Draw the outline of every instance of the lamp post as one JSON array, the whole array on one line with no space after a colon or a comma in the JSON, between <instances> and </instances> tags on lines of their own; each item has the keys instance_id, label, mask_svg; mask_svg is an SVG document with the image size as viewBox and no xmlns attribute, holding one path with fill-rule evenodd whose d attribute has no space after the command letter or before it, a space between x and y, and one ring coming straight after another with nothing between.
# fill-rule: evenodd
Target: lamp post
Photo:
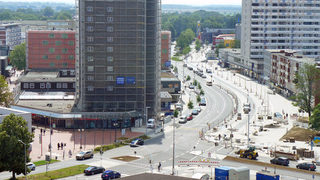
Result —
<instances>
[{"instance_id":1,"label":"lamp post","mask_svg":"<svg viewBox=\"0 0 320 180\"><path fill-rule=\"evenodd\" d=\"M27 159L26 152L26 145L23 141L19 140L17 141L21 143L24 145L25 161L25 179L27 180L27 168L26 165L27 167L26 163Z\"/></svg>"},{"instance_id":2,"label":"lamp post","mask_svg":"<svg viewBox=\"0 0 320 180\"><path fill-rule=\"evenodd\" d=\"M113 121L113 125L115 128L115 138L114 142L116 143L116 131L118 126L118 122L116 120L114 123Z\"/></svg>"},{"instance_id":3,"label":"lamp post","mask_svg":"<svg viewBox=\"0 0 320 180\"><path fill-rule=\"evenodd\" d=\"M173 156L172 165L172 175L176 174L174 173L175 169L174 171L175 167L175 118L173 118L173 153L172 158Z\"/></svg>"},{"instance_id":4,"label":"lamp post","mask_svg":"<svg viewBox=\"0 0 320 180\"><path fill-rule=\"evenodd\" d=\"M151 107L145 107L145 112L146 126L146 136L147 134L147 130L148 126L147 128L148 115L148 109Z\"/></svg>"},{"instance_id":5,"label":"lamp post","mask_svg":"<svg viewBox=\"0 0 320 180\"><path fill-rule=\"evenodd\" d=\"M51 115L50 113L49 119L50 123L49 121L50 125L50 150L49 148L50 152L50 159L49 164L51 162L52 154L52 145L51 141L52 131L52 124L51 119Z\"/></svg>"}]
</instances>

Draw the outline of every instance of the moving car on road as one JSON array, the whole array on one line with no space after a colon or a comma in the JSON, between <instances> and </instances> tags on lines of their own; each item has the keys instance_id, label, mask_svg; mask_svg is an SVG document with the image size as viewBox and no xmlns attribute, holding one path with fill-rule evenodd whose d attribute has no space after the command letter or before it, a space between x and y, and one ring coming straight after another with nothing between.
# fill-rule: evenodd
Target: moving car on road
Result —
<instances>
[{"instance_id":1,"label":"moving car on road","mask_svg":"<svg viewBox=\"0 0 320 180\"><path fill-rule=\"evenodd\" d=\"M119 172L111 170L106 170L101 176L102 180L106 180L120 178L121 176L121 174Z\"/></svg>"},{"instance_id":2,"label":"moving car on road","mask_svg":"<svg viewBox=\"0 0 320 180\"><path fill-rule=\"evenodd\" d=\"M186 123L187 121L187 117L183 115L183 117L182 115L179 119L179 123Z\"/></svg>"},{"instance_id":3,"label":"moving car on road","mask_svg":"<svg viewBox=\"0 0 320 180\"><path fill-rule=\"evenodd\" d=\"M315 171L316 167L314 164L308 163L301 163L297 165L296 168L301 169L312 171Z\"/></svg>"},{"instance_id":4,"label":"moving car on road","mask_svg":"<svg viewBox=\"0 0 320 180\"><path fill-rule=\"evenodd\" d=\"M32 171L34 171L36 167L34 163L30 162L28 163L27 164L27 168L31 170Z\"/></svg>"},{"instance_id":5,"label":"moving car on road","mask_svg":"<svg viewBox=\"0 0 320 180\"><path fill-rule=\"evenodd\" d=\"M208 86L212 86L212 81L207 81L206 84Z\"/></svg>"},{"instance_id":6,"label":"moving car on road","mask_svg":"<svg viewBox=\"0 0 320 180\"><path fill-rule=\"evenodd\" d=\"M155 119L148 119L147 124L147 128L154 128L155 126Z\"/></svg>"},{"instance_id":7,"label":"moving car on road","mask_svg":"<svg viewBox=\"0 0 320 180\"><path fill-rule=\"evenodd\" d=\"M92 175L100 173L102 173L106 170L102 167L92 166L89 167L84 170L85 175Z\"/></svg>"},{"instance_id":8,"label":"moving car on road","mask_svg":"<svg viewBox=\"0 0 320 180\"><path fill-rule=\"evenodd\" d=\"M144 140L139 138L134 140L130 143L130 147L135 147L144 145Z\"/></svg>"},{"instance_id":9,"label":"moving car on road","mask_svg":"<svg viewBox=\"0 0 320 180\"><path fill-rule=\"evenodd\" d=\"M289 164L289 159L288 159L284 157L276 157L278 158L271 159L270 162L271 164L275 164L279 165L288 166Z\"/></svg>"},{"instance_id":10,"label":"moving car on road","mask_svg":"<svg viewBox=\"0 0 320 180\"><path fill-rule=\"evenodd\" d=\"M90 158L94 158L92 157L94 156L92 151L90 150L88 151L82 151L76 155L76 160L82 160Z\"/></svg>"}]
</instances>

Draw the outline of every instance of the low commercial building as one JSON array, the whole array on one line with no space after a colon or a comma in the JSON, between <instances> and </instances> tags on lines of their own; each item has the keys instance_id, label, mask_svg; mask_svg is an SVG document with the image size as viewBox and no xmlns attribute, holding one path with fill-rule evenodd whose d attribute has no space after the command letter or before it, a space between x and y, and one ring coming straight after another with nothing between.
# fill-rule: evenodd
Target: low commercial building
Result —
<instances>
[{"instance_id":1,"label":"low commercial building","mask_svg":"<svg viewBox=\"0 0 320 180\"><path fill-rule=\"evenodd\" d=\"M214 36L213 39L213 48L216 48L219 44L223 44L226 48L232 48L234 46L235 42L235 34L221 34L217 36Z\"/></svg>"}]
</instances>

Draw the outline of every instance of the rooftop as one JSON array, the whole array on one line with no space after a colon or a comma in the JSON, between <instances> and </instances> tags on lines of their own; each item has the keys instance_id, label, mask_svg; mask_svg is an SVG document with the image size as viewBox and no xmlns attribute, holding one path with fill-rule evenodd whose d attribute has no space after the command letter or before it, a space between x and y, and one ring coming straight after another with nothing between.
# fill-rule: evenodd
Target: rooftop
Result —
<instances>
[{"instance_id":1,"label":"rooftop","mask_svg":"<svg viewBox=\"0 0 320 180\"><path fill-rule=\"evenodd\" d=\"M75 34L75 31L73 30L29 30L28 33L64 33Z\"/></svg>"},{"instance_id":2,"label":"rooftop","mask_svg":"<svg viewBox=\"0 0 320 180\"><path fill-rule=\"evenodd\" d=\"M270 50L265 50L273 54L274 55L278 55L283 57L287 57L289 59L297 62L313 64L315 63L315 58L311 58L298 53L296 50L287 49L279 50L272 49Z\"/></svg>"},{"instance_id":3,"label":"rooftop","mask_svg":"<svg viewBox=\"0 0 320 180\"><path fill-rule=\"evenodd\" d=\"M172 97L169 92L165 91L161 91L160 94L160 98L163 99L172 99Z\"/></svg>"},{"instance_id":4,"label":"rooftop","mask_svg":"<svg viewBox=\"0 0 320 180\"><path fill-rule=\"evenodd\" d=\"M179 79L173 74L169 72L161 72L161 81L179 81Z\"/></svg>"},{"instance_id":5,"label":"rooftop","mask_svg":"<svg viewBox=\"0 0 320 180\"><path fill-rule=\"evenodd\" d=\"M75 82L75 77L59 77L59 72L29 72L19 80L22 82Z\"/></svg>"},{"instance_id":6,"label":"rooftop","mask_svg":"<svg viewBox=\"0 0 320 180\"><path fill-rule=\"evenodd\" d=\"M0 107L0 116L5 116L9 115L13 113L14 114L23 114L28 113L28 112L17 110L9 108L4 107Z\"/></svg>"},{"instance_id":7,"label":"rooftop","mask_svg":"<svg viewBox=\"0 0 320 180\"><path fill-rule=\"evenodd\" d=\"M71 100L67 99L69 100L49 100L51 101L45 100L19 100L17 104L15 105L17 106L34 109L39 110L52 112L59 113L71 113L72 108L74 104L74 100L73 99Z\"/></svg>"}]
</instances>

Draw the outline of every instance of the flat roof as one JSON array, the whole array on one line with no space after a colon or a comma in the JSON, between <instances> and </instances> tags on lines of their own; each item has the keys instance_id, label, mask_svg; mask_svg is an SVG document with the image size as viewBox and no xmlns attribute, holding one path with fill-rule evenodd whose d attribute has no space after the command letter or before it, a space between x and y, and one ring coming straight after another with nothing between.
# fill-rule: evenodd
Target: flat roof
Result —
<instances>
[{"instance_id":1,"label":"flat roof","mask_svg":"<svg viewBox=\"0 0 320 180\"><path fill-rule=\"evenodd\" d=\"M160 98L163 99L171 99L172 97L169 92L165 91L161 91L160 94Z\"/></svg>"},{"instance_id":2,"label":"flat roof","mask_svg":"<svg viewBox=\"0 0 320 180\"><path fill-rule=\"evenodd\" d=\"M161 81L180 81L174 74L167 72L161 72Z\"/></svg>"},{"instance_id":3,"label":"flat roof","mask_svg":"<svg viewBox=\"0 0 320 180\"><path fill-rule=\"evenodd\" d=\"M29 72L19 80L21 81L19 82L75 82L75 77L59 77L59 72Z\"/></svg>"},{"instance_id":4,"label":"flat roof","mask_svg":"<svg viewBox=\"0 0 320 180\"><path fill-rule=\"evenodd\" d=\"M39 110L51 112L56 113L71 113L72 107L74 106L75 100L73 99L69 99L65 100L49 100L51 101L45 100L19 100L17 104L15 105L17 106Z\"/></svg>"},{"instance_id":5,"label":"flat roof","mask_svg":"<svg viewBox=\"0 0 320 180\"><path fill-rule=\"evenodd\" d=\"M283 50L275 49L269 49L265 51L267 51L273 54L288 58L288 59L293 60L299 62L305 63L309 63L314 64L315 62L315 58L311 58L303 55L299 53L295 50L289 49L281 49Z\"/></svg>"},{"instance_id":6,"label":"flat roof","mask_svg":"<svg viewBox=\"0 0 320 180\"><path fill-rule=\"evenodd\" d=\"M23 111L10 108L2 107L0 107L0 116L6 116L12 114L10 113L17 114L22 114L29 113L24 111Z\"/></svg>"}]
</instances>

